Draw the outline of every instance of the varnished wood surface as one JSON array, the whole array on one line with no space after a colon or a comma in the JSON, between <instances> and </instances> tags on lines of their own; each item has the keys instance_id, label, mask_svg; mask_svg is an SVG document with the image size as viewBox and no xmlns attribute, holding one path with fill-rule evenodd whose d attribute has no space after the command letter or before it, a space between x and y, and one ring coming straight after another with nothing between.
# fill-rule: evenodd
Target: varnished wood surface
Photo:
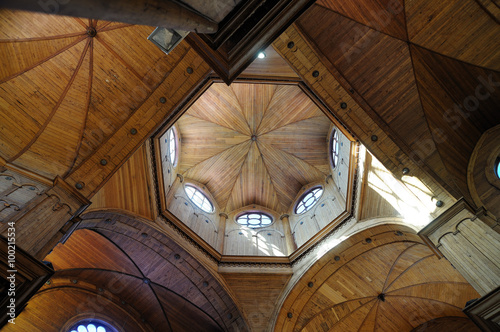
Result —
<instances>
[{"instance_id":1,"label":"varnished wood surface","mask_svg":"<svg viewBox=\"0 0 500 332\"><path fill-rule=\"evenodd\" d=\"M49 178L62 175L73 187L78 181L84 184L83 194L88 197L92 196L114 170L126 160L189 92L208 72L208 66L187 45L182 44L167 56L147 39L153 28L92 20L1 10L0 53L3 59L16 59L16 61L6 61L0 73L0 83L2 103L0 110L3 120L0 135L1 147L0 156L11 164L22 167ZM94 38L87 34L87 29L95 29L97 34ZM158 102L159 97L167 97L166 105ZM186 73L187 66L195 70L192 76ZM132 127L138 131L135 135L129 134ZM102 159L107 161L106 166L100 165Z\"/></svg>"},{"instance_id":2,"label":"varnished wood surface","mask_svg":"<svg viewBox=\"0 0 500 332\"><path fill-rule=\"evenodd\" d=\"M272 45L270 45L263 51L265 55L264 59L257 58L240 74L239 78L245 77L269 79L270 78L277 79L294 80L298 80L299 78L297 74L291 68L286 62L274 49Z\"/></svg>"},{"instance_id":3,"label":"varnished wood surface","mask_svg":"<svg viewBox=\"0 0 500 332\"><path fill-rule=\"evenodd\" d=\"M152 192L150 186L150 172L147 166L148 164L146 154L147 145L142 145L117 171L96 194L92 199L92 204L88 211L101 209L105 208L125 210L149 219L154 219L153 207L151 197Z\"/></svg>"},{"instance_id":4,"label":"varnished wood surface","mask_svg":"<svg viewBox=\"0 0 500 332\"><path fill-rule=\"evenodd\" d=\"M407 17L409 24L419 22L419 28L415 28L421 36L428 34L425 40L415 41L412 36L409 41L380 32L380 25L366 24L365 19L345 12L354 10L355 6L325 3L330 10L316 5L298 20L298 24L307 37L338 72L335 78L353 88L354 98L365 110L373 110L371 116L390 136L394 137L407 155L457 198L461 196L470 197L467 188L465 171L474 146L482 132L500 122L498 110L499 94L487 81L499 81L498 73L488 69L498 70L500 48L491 33L499 27L474 1L455 1L446 5L412 1L406 4L406 12L419 17ZM459 36L456 31L464 28L464 22L459 23L451 12L469 16L465 20L477 17L474 28ZM474 47L467 41L479 34L488 42ZM373 1L362 4L373 7L371 13L381 13L374 10L380 5ZM423 12L427 11L430 24L423 23ZM440 27L438 32L425 29L434 24ZM439 45L431 44L437 40L442 40ZM486 53L489 60L483 59ZM397 21L388 19L390 23ZM445 34L443 29L450 32Z\"/></svg>"},{"instance_id":5,"label":"varnished wood surface","mask_svg":"<svg viewBox=\"0 0 500 332\"><path fill-rule=\"evenodd\" d=\"M280 212L287 211L300 188L309 183L324 179L329 172L329 165L327 153L327 135L331 122L305 93L296 85L252 84L234 83L229 87L222 83L213 83L211 87L197 100L177 122L181 139L182 154L179 159L178 172L184 176L202 183L214 197L222 212L230 212L251 204L256 204Z\"/></svg>"},{"instance_id":6,"label":"varnished wood surface","mask_svg":"<svg viewBox=\"0 0 500 332\"><path fill-rule=\"evenodd\" d=\"M223 277L234 292L241 306L247 317L248 322L252 331L266 331L269 324L270 318L277 303L276 301L281 292L285 288L290 277L290 274L266 274L230 273L224 273Z\"/></svg>"},{"instance_id":7,"label":"varnished wood surface","mask_svg":"<svg viewBox=\"0 0 500 332\"><path fill-rule=\"evenodd\" d=\"M461 311L467 301L478 296L474 290L447 261L440 260L415 236L403 228L401 237L396 234L398 227L380 226L354 235L333 249L312 266L290 292L279 314L275 331L356 331L361 330L374 331L409 331L432 319L451 316L466 317ZM383 301L378 297L382 292L385 296Z\"/></svg>"}]
</instances>

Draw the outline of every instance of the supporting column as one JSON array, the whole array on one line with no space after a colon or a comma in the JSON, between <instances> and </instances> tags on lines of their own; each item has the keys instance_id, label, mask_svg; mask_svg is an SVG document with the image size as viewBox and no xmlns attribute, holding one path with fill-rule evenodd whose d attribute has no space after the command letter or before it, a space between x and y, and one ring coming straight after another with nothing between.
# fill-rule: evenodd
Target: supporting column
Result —
<instances>
[{"instance_id":1,"label":"supporting column","mask_svg":"<svg viewBox=\"0 0 500 332\"><path fill-rule=\"evenodd\" d=\"M288 255L291 255L296 248L297 250L297 247L293 238L289 221L289 215L287 214L283 214L280 218L282 222L283 227L286 241L286 245L288 253Z\"/></svg>"},{"instance_id":2,"label":"supporting column","mask_svg":"<svg viewBox=\"0 0 500 332\"><path fill-rule=\"evenodd\" d=\"M9 202L17 200L22 202L16 213L12 213L0 223L0 234L6 238L9 230L15 229L15 243L30 255L41 261L53 248L60 241L64 242L77 226L80 220L77 216L87 208L90 202L71 187L58 176L51 187L44 188L35 181L23 183L27 179L24 175L15 173L11 169L8 173L2 172L4 179L9 179L17 189L13 191L9 190L4 192L4 194L0 199L5 202ZM28 196L30 192L36 192L32 196ZM26 187L26 192L21 191ZM24 202L22 197L27 198Z\"/></svg>"},{"instance_id":3,"label":"supporting column","mask_svg":"<svg viewBox=\"0 0 500 332\"><path fill-rule=\"evenodd\" d=\"M227 221L228 217L226 213L220 213L219 215L220 217L218 230L217 249L222 256L224 248L225 237L226 219Z\"/></svg>"},{"instance_id":4,"label":"supporting column","mask_svg":"<svg viewBox=\"0 0 500 332\"><path fill-rule=\"evenodd\" d=\"M488 215L485 210L475 211L463 198L418 233L427 244L434 248L435 252L447 258L451 263L476 290L482 296L497 288L500 284L500 236L498 232L499 226L497 220Z\"/></svg>"}]
</instances>

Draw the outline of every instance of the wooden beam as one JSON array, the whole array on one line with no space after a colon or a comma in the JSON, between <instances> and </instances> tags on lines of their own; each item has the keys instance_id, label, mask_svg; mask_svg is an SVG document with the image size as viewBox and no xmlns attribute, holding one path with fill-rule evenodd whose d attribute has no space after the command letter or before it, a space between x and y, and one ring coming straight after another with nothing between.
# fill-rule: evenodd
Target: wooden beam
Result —
<instances>
[{"instance_id":1,"label":"wooden beam","mask_svg":"<svg viewBox=\"0 0 500 332\"><path fill-rule=\"evenodd\" d=\"M74 0L70 1L62 0L47 0L33 1L29 0L7 1L0 1L1 7L53 14L121 22L141 25L156 26L181 30L186 31L194 31L200 33L215 33L218 29L218 24L208 19L199 13L192 9L182 5L175 1L147 0L110 0L105 2L98 0Z\"/></svg>"}]
</instances>

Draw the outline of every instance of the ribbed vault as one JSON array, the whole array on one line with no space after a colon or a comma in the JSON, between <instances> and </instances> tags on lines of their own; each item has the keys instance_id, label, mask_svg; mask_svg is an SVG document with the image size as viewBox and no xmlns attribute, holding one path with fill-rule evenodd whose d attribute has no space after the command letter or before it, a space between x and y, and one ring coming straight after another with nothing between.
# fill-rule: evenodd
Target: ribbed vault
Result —
<instances>
[{"instance_id":1,"label":"ribbed vault","mask_svg":"<svg viewBox=\"0 0 500 332\"><path fill-rule=\"evenodd\" d=\"M220 83L214 83L187 111L177 123L182 141L178 172L184 176L204 184L215 198L221 210L229 212L251 204L256 204L280 212L286 211L302 187L308 183L324 180L329 171L329 165L327 153L327 138L331 122L302 89L296 85L254 84L234 83L230 86Z\"/></svg>"}]
</instances>

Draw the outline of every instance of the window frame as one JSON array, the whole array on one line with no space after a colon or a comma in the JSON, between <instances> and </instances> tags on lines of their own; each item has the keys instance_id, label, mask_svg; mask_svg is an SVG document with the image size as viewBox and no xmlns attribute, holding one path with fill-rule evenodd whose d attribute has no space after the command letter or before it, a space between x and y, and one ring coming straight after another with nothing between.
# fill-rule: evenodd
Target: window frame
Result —
<instances>
[{"instance_id":1,"label":"window frame","mask_svg":"<svg viewBox=\"0 0 500 332\"><path fill-rule=\"evenodd\" d=\"M337 128L334 128L331 135L330 139L329 150L329 156L332 168L335 169L338 165L339 158L340 154L340 136Z\"/></svg>"},{"instance_id":2,"label":"window frame","mask_svg":"<svg viewBox=\"0 0 500 332\"><path fill-rule=\"evenodd\" d=\"M272 215L269 214L259 210L248 210L238 214L235 218L235 221L237 225L248 228L253 229L265 228L271 226L274 222L275 221ZM247 217L247 222L246 224L242 224L237 221L244 216L248 216L253 214L258 215L260 215L260 221L259 225L253 226L248 223L248 219ZM268 218L271 222L268 224L262 225L262 218L263 216Z\"/></svg>"},{"instance_id":3,"label":"window frame","mask_svg":"<svg viewBox=\"0 0 500 332\"><path fill-rule=\"evenodd\" d=\"M165 134L166 136L165 141L167 153L167 160L174 168L177 164L179 147L178 146L178 136L174 126L172 126ZM172 161L171 151L170 149L171 147L171 139L170 135L174 136L173 137L174 149L174 156Z\"/></svg>"},{"instance_id":4,"label":"window frame","mask_svg":"<svg viewBox=\"0 0 500 332\"><path fill-rule=\"evenodd\" d=\"M67 332L77 331L78 332L78 327L83 326L87 329L87 332L88 332L88 325L94 325L96 328L96 332L98 327L103 327L105 330L105 332L118 332L118 329L113 326L109 323L100 319L81 319L76 322L70 326L67 330Z\"/></svg>"},{"instance_id":5,"label":"window frame","mask_svg":"<svg viewBox=\"0 0 500 332\"><path fill-rule=\"evenodd\" d=\"M294 210L294 214L299 215L301 215L311 210L320 200L323 195L324 191L325 191L323 186L321 185L317 185L310 188L304 193L302 194L295 205ZM305 206L304 200L309 194L313 192L318 189L322 191L321 192L318 197L314 192L313 196L311 196L315 198L314 199L313 203L307 208L306 206L304 211L298 212L297 212L301 204Z\"/></svg>"},{"instance_id":6,"label":"window frame","mask_svg":"<svg viewBox=\"0 0 500 332\"><path fill-rule=\"evenodd\" d=\"M192 183L186 183L184 186L184 191L187 197L191 202L193 204L198 208L204 212L207 213L214 213L215 209L215 207L213 203L212 204L212 199L202 190L199 187ZM193 197L197 194L195 193L200 193L203 198L203 199L200 204L193 200ZM209 202L211 208L210 211L206 211L203 207L204 202ZM188 187L194 189L194 191L191 198L187 190Z\"/></svg>"}]
</instances>

